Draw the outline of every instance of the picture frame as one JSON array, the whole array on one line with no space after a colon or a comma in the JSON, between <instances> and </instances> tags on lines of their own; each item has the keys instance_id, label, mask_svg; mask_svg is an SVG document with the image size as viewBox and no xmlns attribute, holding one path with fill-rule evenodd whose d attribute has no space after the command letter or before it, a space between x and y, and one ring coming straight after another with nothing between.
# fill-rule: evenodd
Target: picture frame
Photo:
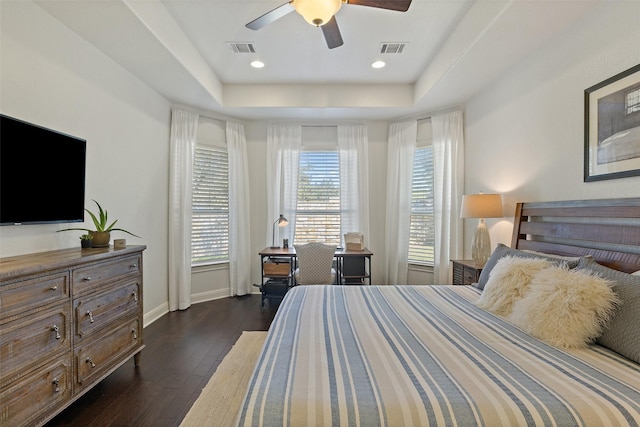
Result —
<instances>
[{"instance_id":1,"label":"picture frame","mask_svg":"<svg viewBox=\"0 0 640 427\"><path fill-rule=\"evenodd\" d=\"M640 64L584 90L585 115L584 132L584 181L588 182L622 178L636 176L640 176Z\"/></svg>"}]
</instances>

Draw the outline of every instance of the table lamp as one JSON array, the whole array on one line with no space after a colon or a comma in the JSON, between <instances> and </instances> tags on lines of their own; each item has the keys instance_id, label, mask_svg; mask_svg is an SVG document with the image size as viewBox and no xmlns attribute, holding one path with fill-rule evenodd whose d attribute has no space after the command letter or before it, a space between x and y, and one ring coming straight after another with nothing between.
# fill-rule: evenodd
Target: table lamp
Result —
<instances>
[{"instance_id":1,"label":"table lamp","mask_svg":"<svg viewBox=\"0 0 640 427\"><path fill-rule=\"evenodd\" d=\"M491 255L491 245L489 233L485 222L485 218L498 218L503 217L503 212L502 199L500 194L488 194L480 193L478 194L464 195L462 201L460 218L479 218L479 222L474 235L472 243L472 259L477 266L483 266Z\"/></svg>"},{"instance_id":2,"label":"table lamp","mask_svg":"<svg viewBox=\"0 0 640 427\"><path fill-rule=\"evenodd\" d=\"M276 224L280 227L284 227L284 226L288 225L288 220L281 214L280 214L278 219L274 222L273 227L273 237L271 249L276 249L280 247L280 246L275 244L276 238Z\"/></svg>"}]
</instances>

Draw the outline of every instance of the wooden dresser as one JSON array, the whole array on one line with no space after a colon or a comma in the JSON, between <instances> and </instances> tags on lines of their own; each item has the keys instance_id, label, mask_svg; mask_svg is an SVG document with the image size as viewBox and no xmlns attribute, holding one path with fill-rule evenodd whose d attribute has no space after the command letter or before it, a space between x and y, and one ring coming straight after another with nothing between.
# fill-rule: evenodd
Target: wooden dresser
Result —
<instances>
[{"instance_id":1,"label":"wooden dresser","mask_svg":"<svg viewBox=\"0 0 640 427\"><path fill-rule=\"evenodd\" d=\"M140 353L144 346L142 338L143 320L143 294L142 253L147 246L130 246L119 251L112 248L70 249L0 258L0 425L12 426L43 425L133 356L137 366Z\"/></svg>"}]
</instances>

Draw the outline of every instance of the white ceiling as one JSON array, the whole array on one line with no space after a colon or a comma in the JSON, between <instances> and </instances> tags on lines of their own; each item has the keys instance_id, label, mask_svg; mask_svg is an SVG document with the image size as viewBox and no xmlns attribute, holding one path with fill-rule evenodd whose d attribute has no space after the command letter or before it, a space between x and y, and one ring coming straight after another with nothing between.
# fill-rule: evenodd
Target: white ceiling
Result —
<instances>
[{"instance_id":1,"label":"white ceiling","mask_svg":"<svg viewBox=\"0 0 640 427\"><path fill-rule=\"evenodd\" d=\"M174 103L242 119L392 119L446 108L463 103L480 90L499 78L510 67L578 23L600 0L414 0L406 13L347 4L343 5L336 17L344 42L343 46L329 50L320 30L306 23L301 16L293 12L257 31L246 28L245 24L282 4L284 0L43 0L36 3L81 36ZM402 54L379 54L382 42L407 42ZM253 43L257 53L233 53L227 42ZM387 67L373 70L369 65L376 59L385 59ZM267 64L263 69L252 69L248 63L258 58Z\"/></svg>"}]
</instances>

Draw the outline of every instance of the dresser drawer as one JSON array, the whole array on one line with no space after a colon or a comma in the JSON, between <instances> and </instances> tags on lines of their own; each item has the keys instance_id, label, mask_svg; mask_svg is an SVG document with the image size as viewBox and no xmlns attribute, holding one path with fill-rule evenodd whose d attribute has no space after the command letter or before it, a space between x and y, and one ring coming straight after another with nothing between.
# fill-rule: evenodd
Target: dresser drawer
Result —
<instances>
[{"instance_id":1,"label":"dresser drawer","mask_svg":"<svg viewBox=\"0 0 640 427\"><path fill-rule=\"evenodd\" d=\"M3 386L21 371L30 366L36 366L54 354L71 351L70 322L70 309L69 304L65 303L47 309L24 318L5 323L0 326L0 386Z\"/></svg>"},{"instance_id":2,"label":"dresser drawer","mask_svg":"<svg viewBox=\"0 0 640 427\"><path fill-rule=\"evenodd\" d=\"M142 312L141 287L140 281L131 281L130 283L111 288L107 291L101 293L85 295L74 300L74 307L76 342L86 338L96 331L104 330L110 323L124 317L129 317L134 313Z\"/></svg>"},{"instance_id":3,"label":"dresser drawer","mask_svg":"<svg viewBox=\"0 0 640 427\"><path fill-rule=\"evenodd\" d=\"M476 274L476 270L468 267L464 267L463 278L463 284L468 285L477 282Z\"/></svg>"},{"instance_id":4,"label":"dresser drawer","mask_svg":"<svg viewBox=\"0 0 640 427\"><path fill-rule=\"evenodd\" d=\"M77 346L75 352L76 384L82 385L90 383L106 373L120 361L122 357L132 353L134 349L142 344L141 335L141 326L139 318L128 320L119 326L114 328L107 334L91 342L84 345Z\"/></svg>"},{"instance_id":5,"label":"dresser drawer","mask_svg":"<svg viewBox=\"0 0 640 427\"><path fill-rule=\"evenodd\" d=\"M67 272L61 272L61 273L49 275L7 284L0 285L0 319L5 319L19 313L24 312L52 303L65 300L69 298L69 277Z\"/></svg>"},{"instance_id":6,"label":"dresser drawer","mask_svg":"<svg viewBox=\"0 0 640 427\"><path fill-rule=\"evenodd\" d=\"M72 272L73 294L76 295L89 290L97 288L107 282L120 279L130 274L140 274L141 268L141 256L137 255L133 255L114 260L83 268L74 269Z\"/></svg>"},{"instance_id":7,"label":"dresser drawer","mask_svg":"<svg viewBox=\"0 0 640 427\"><path fill-rule=\"evenodd\" d=\"M65 360L56 360L40 368L18 381L0 390L0 425L17 426L39 424L38 420L48 417L52 410L71 397L71 351Z\"/></svg>"}]
</instances>

